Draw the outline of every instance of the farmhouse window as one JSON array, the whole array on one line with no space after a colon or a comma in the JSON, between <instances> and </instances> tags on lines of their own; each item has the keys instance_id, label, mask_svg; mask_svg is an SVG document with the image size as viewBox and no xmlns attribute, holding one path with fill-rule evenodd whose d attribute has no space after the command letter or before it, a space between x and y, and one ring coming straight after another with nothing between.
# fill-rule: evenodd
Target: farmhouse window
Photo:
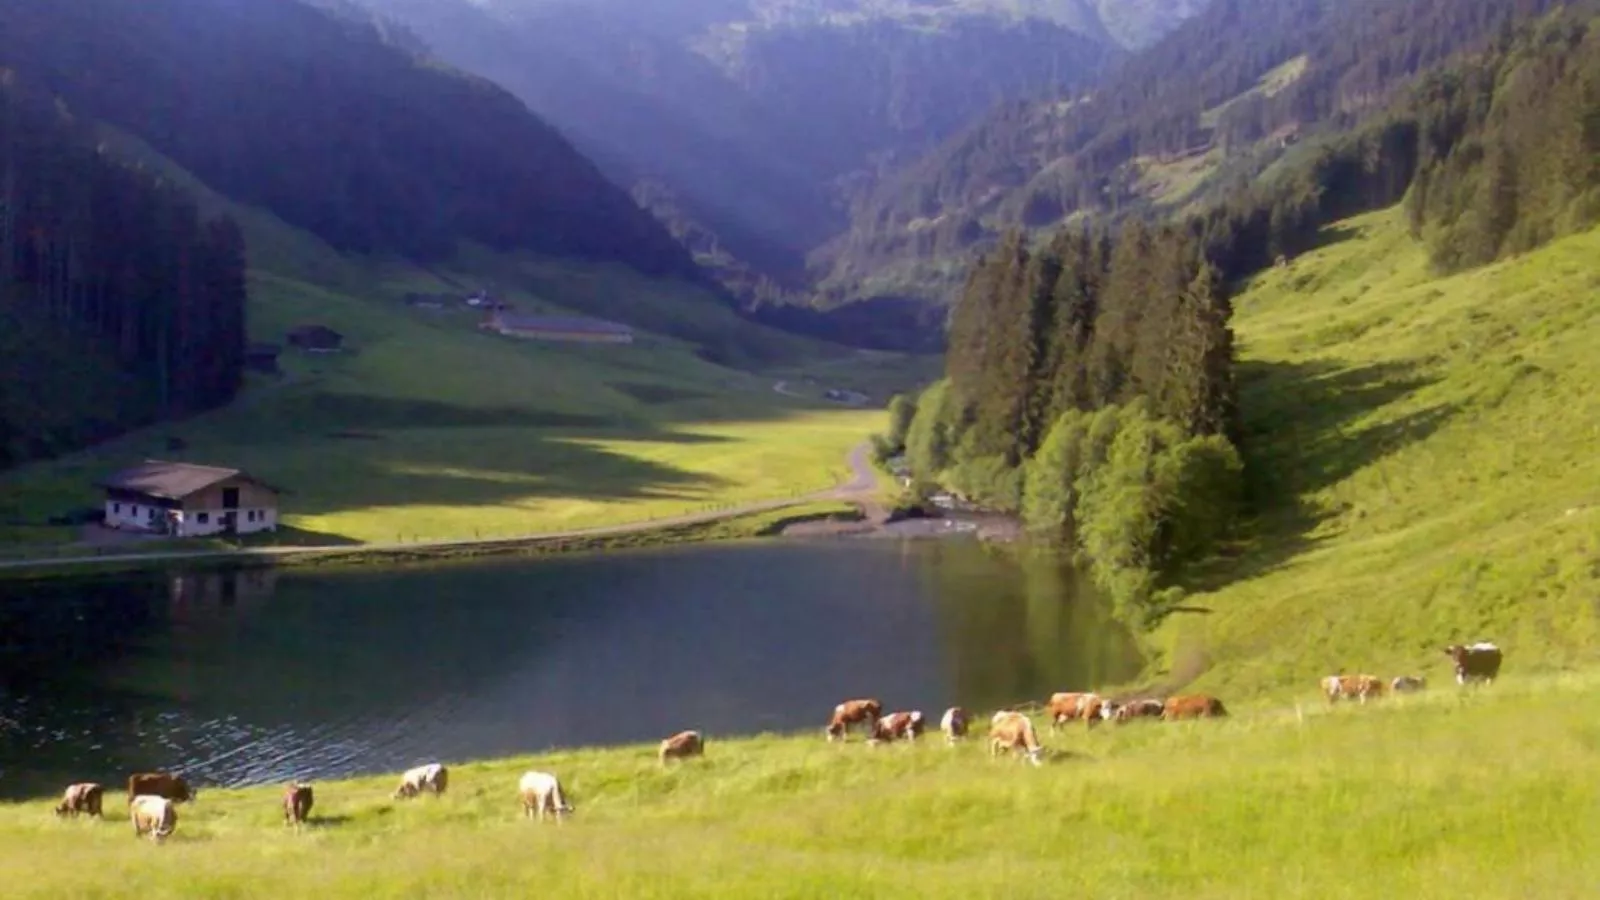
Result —
<instances>
[{"instance_id":1,"label":"farmhouse window","mask_svg":"<svg viewBox=\"0 0 1600 900\"><path fill-rule=\"evenodd\" d=\"M207 524L209 519L209 514L205 512L201 512L197 514L197 520L199 524Z\"/></svg>"},{"instance_id":2,"label":"farmhouse window","mask_svg":"<svg viewBox=\"0 0 1600 900\"><path fill-rule=\"evenodd\" d=\"M122 510L121 509L121 503L113 503L113 514L120 514Z\"/></svg>"},{"instance_id":3,"label":"farmhouse window","mask_svg":"<svg viewBox=\"0 0 1600 900\"><path fill-rule=\"evenodd\" d=\"M147 517L147 521L152 522L156 521L156 510L153 508L148 508L146 511Z\"/></svg>"}]
</instances>

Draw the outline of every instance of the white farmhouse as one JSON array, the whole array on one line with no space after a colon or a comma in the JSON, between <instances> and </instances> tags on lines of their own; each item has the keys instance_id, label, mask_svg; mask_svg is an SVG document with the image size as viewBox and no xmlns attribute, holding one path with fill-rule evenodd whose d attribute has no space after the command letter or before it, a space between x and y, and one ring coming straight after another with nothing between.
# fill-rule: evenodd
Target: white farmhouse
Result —
<instances>
[{"instance_id":1,"label":"white farmhouse","mask_svg":"<svg viewBox=\"0 0 1600 900\"><path fill-rule=\"evenodd\" d=\"M109 477L98 485L106 491L104 523L107 527L182 537L276 531L280 490L236 469L154 460L150 460Z\"/></svg>"}]
</instances>

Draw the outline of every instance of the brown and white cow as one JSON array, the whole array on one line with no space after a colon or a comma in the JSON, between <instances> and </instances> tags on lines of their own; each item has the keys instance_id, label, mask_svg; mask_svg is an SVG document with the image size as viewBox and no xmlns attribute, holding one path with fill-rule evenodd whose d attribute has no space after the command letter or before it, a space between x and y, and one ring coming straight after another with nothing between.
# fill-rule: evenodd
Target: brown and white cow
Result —
<instances>
[{"instance_id":1,"label":"brown and white cow","mask_svg":"<svg viewBox=\"0 0 1600 900\"><path fill-rule=\"evenodd\" d=\"M1222 717L1227 715L1226 709L1219 699L1206 695L1185 695L1168 698L1163 709L1162 718L1168 721L1195 718Z\"/></svg>"},{"instance_id":2,"label":"brown and white cow","mask_svg":"<svg viewBox=\"0 0 1600 900\"><path fill-rule=\"evenodd\" d=\"M658 755L660 763L664 766L672 759L684 759L690 757L703 755L704 749L704 740L698 731L688 730L673 735L663 740L659 746Z\"/></svg>"},{"instance_id":3,"label":"brown and white cow","mask_svg":"<svg viewBox=\"0 0 1600 900\"><path fill-rule=\"evenodd\" d=\"M53 809L57 816L70 816L75 818L80 814L86 814L96 817L102 817L103 793L103 786L97 783L75 783L65 789L61 802Z\"/></svg>"},{"instance_id":4,"label":"brown and white cow","mask_svg":"<svg viewBox=\"0 0 1600 900\"><path fill-rule=\"evenodd\" d=\"M299 782L295 782L286 786L282 801L285 824L298 828L307 822L314 803L314 792L311 785Z\"/></svg>"},{"instance_id":5,"label":"brown and white cow","mask_svg":"<svg viewBox=\"0 0 1600 900\"><path fill-rule=\"evenodd\" d=\"M1142 698L1127 701L1119 704L1107 705L1102 717L1110 719L1119 724L1125 723L1137 718L1159 718L1163 715L1165 708L1164 700L1148 698Z\"/></svg>"},{"instance_id":6,"label":"brown and white cow","mask_svg":"<svg viewBox=\"0 0 1600 900\"><path fill-rule=\"evenodd\" d=\"M147 834L158 844L174 832L177 822L176 804L168 798L152 795L137 795L130 800L130 815L136 838Z\"/></svg>"},{"instance_id":7,"label":"brown and white cow","mask_svg":"<svg viewBox=\"0 0 1600 900\"><path fill-rule=\"evenodd\" d=\"M1426 679L1421 676L1397 676L1391 682L1390 689L1395 693L1408 693L1420 691L1426 689Z\"/></svg>"},{"instance_id":8,"label":"brown and white cow","mask_svg":"<svg viewBox=\"0 0 1600 900\"><path fill-rule=\"evenodd\" d=\"M184 778L167 773L141 773L130 776L128 783L129 803L135 797L143 795L163 797L174 802L197 801L198 791L190 787Z\"/></svg>"},{"instance_id":9,"label":"brown and white cow","mask_svg":"<svg viewBox=\"0 0 1600 900\"><path fill-rule=\"evenodd\" d=\"M1341 699L1354 699L1363 704L1370 698L1380 697L1384 690L1384 684L1378 677L1370 675L1341 675L1326 676L1321 683L1323 692L1331 704Z\"/></svg>"},{"instance_id":10,"label":"brown and white cow","mask_svg":"<svg viewBox=\"0 0 1600 900\"><path fill-rule=\"evenodd\" d=\"M1481 681L1486 684L1491 683L1497 677L1503 658L1502 652L1495 644L1487 642L1480 642L1466 646L1450 645L1443 652L1454 660L1457 683L1463 685L1470 680Z\"/></svg>"},{"instance_id":11,"label":"brown and white cow","mask_svg":"<svg viewBox=\"0 0 1600 900\"><path fill-rule=\"evenodd\" d=\"M952 745L967 735L969 728L969 715L963 707L951 707L946 710L942 716L940 725L941 731L945 734L947 742Z\"/></svg>"},{"instance_id":12,"label":"brown and white cow","mask_svg":"<svg viewBox=\"0 0 1600 900\"><path fill-rule=\"evenodd\" d=\"M522 776L519 782L519 792L525 816L532 819L535 815L542 822L548 813L560 824L573 808L566 799L558 778L551 773L539 771L529 771Z\"/></svg>"},{"instance_id":13,"label":"brown and white cow","mask_svg":"<svg viewBox=\"0 0 1600 900\"><path fill-rule=\"evenodd\" d=\"M1082 719L1088 721L1091 710L1098 714L1099 704L1103 703L1103 698L1093 692L1059 692L1052 694L1045 709L1051 716L1051 728L1056 731L1067 721Z\"/></svg>"},{"instance_id":14,"label":"brown and white cow","mask_svg":"<svg viewBox=\"0 0 1600 900\"><path fill-rule=\"evenodd\" d=\"M882 706L877 699L856 699L839 703L834 709L828 725L825 729L825 735L830 742L839 739L848 740L849 726L859 724L864 726L869 735L873 733L874 725L882 713Z\"/></svg>"},{"instance_id":15,"label":"brown and white cow","mask_svg":"<svg viewBox=\"0 0 1600 900\"><path fill-rule=\"evenodd\" d=\"M1036 766L1040 765L1041 746L1038 741L1032 722L1025 714L1014 712L1006 712L995 715L990 734L990 745L991 757L996 757L1001 753L1015 749L1023 752L1030 763Z\"/></svg>"},{"instance_id":16,"label":"brown and white cow","mask_svg":"<svg viewBox=\"0 0 1600 900\"><path fill-rule=\"evenodd\" d=\"M413 798L424 792L430 792L439 797L446 791L448 784L448 768L438 762L411 768L402 774L399 785L392 795L393 799Z\"/></svg>"},{"instance_id":17,"label":"brown and white cow","mask_svg":"<svg viewBox=\"0 0 1600 900\"><path fill-rule=\"evenodd\" d=\"M924 716L920 710L892 712L874 722L869 742L875 744L903 740L916 741L925 730Z\"/></svg>"}]
</instances>

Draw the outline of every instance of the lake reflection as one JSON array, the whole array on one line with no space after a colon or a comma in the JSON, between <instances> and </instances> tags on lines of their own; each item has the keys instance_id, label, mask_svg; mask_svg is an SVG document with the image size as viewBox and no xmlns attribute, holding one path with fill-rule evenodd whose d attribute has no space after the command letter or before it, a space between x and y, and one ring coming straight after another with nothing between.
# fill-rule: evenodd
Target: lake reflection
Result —
<instances>
[{"instance_id":1,"label":"lake reflection","mask_svg":"<svg viewBox=\"0 0 1600 900\"><path fill-rule=\"evenodd\" d=\"M0 586L0 795L53 792L71 780L121 781L134 769L171 768L227 785L388 771L433 758L454 761L577 745L653 740L684 727L716 735L818 728L838 699L873 694L891 708L921 708L933 719L951 702L985 708L1133 675L1139 666L1132 643L1057 565L1020 563L970 540L900 542L836 540L768 543L385 570L259 570L164 573Z\"/></svg>"}]
</instances>

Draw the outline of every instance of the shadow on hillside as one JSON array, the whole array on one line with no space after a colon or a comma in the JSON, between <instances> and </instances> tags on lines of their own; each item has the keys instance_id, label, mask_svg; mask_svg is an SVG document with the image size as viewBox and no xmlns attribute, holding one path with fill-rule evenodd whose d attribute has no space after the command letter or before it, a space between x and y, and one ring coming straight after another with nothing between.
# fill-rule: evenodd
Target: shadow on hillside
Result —
<instances>
[{"instance_id":1,"label":"shadow on hillside","mask_svg":"<svg viewBox=\"0 0 1600 900\"><path fill-rule=\"evenodd\" d=\"M1351 368L1324 362L1298 363L1245 362L1239 368L1239 389L1244 418L1243 451L1246 467L1246 534L1241 542L1212 563L1197 570L1183 586L1193 590L1211 590L1272 571L1315 544L1311 534L1322 520L1339 513L1307 500L1306 496L1342 481L1358 471L1435 433L1457 413L1455 404L1443 404L1415 411L1385 422L1363 426L1356 423L1369 414L1406 398L1436 381L1406 364L1389 363Z\"/></svg>"},{"instance_id":2,"label":"shadow on hillside","mask_svg":"<svg viewBox=\"0 0 1600 900\"><path fill-rule=\"evenodd\" d=\"M1360 229L1346 225L1335 224L1324 227L1318 231L1313 241L1296 255L1302 255L1336 245L1360 236Z\"/></svg>"}]
</instances>

